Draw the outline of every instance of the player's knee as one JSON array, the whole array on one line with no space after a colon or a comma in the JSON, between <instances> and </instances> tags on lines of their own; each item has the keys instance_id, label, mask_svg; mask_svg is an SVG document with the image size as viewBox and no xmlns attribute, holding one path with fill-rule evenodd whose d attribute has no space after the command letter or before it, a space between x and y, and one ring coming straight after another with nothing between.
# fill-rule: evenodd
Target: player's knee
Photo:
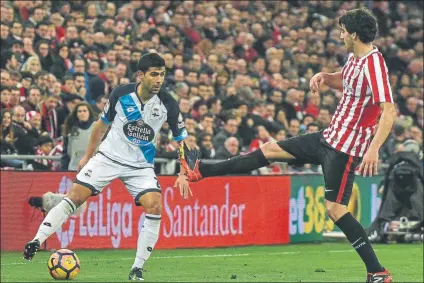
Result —
<instances>
[{"instance_id":1,"label":"player's knee","mask_svg":"<svg viewBox=\"0 0 424 283\"><path fill-rule=\"evenodd\" d=\"M86 200L82 195L74 192L70 192L67 196L75 205L77 208L81 206Z\"/></svg>"},{"instance_id":2,"label":"player's knee","mask_svg":"<svg viewBox=\"0 0 424 283\"><path fill-rule=\"evenodd\" d=\"M328 216L334 221L336 221L341 217L347 212L347 210L346 206L338 203L326 200L325 199L325 204Z\"/></svg>"},{"instance_id":3,"label":"player's knee","mask_svg":"<svg viewBox=\"0 0 424 283\"><path fill-rule=\"evenodd\" d=\"M267 159L272 159L278 157L279 154L281 154L282 150L280 146L275 142L267 142L261 146L261 149L264 155Z\"/></svg>"},{"instance_id":4,"label":"player's knee","mask_svg":"<svg viewBox=\"0 0 424 283\"><path fill-rule=\"evenodd\" d=\"M162 211L162 207L161 194L156 192L152 192L145 194L140 197L139 202L144 208L146 212L146 213L159 215Z\"/></svg>"},{"instance_id":5,"label":"player's knee","mask_svg":"<svg viewBox=\"0 0 424 283\"><path fill-rule=\"evenodd\" d=\"M145 207L145 209L146 213L150 214L161 215L162 211L162 206L161 201L153 201L155 202L151 202L148 207Z\"/></svg>"},{"instance_id":6,"label":"player's knee","mask_svg":"<svg viewBox=\"0 0 424 283\"><path fill-rule=\"evenodd\" d=\"M67 195L68 198L74 203L77 208L81 206L84 202L86 202L89 197L91 196L92 192L91 190L85 187L79 185L75 185L75 183Z\"/></svg>"}]
</instances>

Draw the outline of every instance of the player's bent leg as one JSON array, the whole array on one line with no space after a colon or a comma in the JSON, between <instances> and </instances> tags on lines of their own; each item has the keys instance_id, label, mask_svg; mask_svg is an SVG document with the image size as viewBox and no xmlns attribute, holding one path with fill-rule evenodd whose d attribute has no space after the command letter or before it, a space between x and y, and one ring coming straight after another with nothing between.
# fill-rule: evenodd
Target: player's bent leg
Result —
<instances>
[{"instance_id":1,"label":"player's bent leg","mask_svg":"<svg viewBox=\"0 0 424 283\"><path fill-rule=\"evenodd\" d=\"M368 239L368 237L364 229L358 221L347 210L346 205L326 200L325 203L328 215L343 232L352 246L357 252L365 264L368 273L367 282L393 282L390 273L380 264L376 255Z\"/></svg>"},{"instance_id":2,"label":"player's bent leg","mask_svg":"<svg viewBox=\"0 0 424 283\"><path fill-rule=\"evenodd\" d=\"M309 163L314 164L319 164L320 149L319 146L321 133L314 133L312 134L307 134L291 138L283 141L265 143L260 149L250 153L231 158L225 161L219 162L212 162L207 160L184 162L185 157L193 159L189 154L180 154L181 164L186 169L189 181L197 181L205 177L232 174L245 174L262 167L267 166L271 163L277 161L285 161L291 163L294 161L299 164Z\"/></svg>"},{"instance_id":3,"label":"player's bent leg","mask_svg":"<svg viewBox=\"0 0 424 283\"><path fill-rule=\"evenodd\" d=\"M268 165L275 160L284 160L293 159L294 157L283 149L275 142L270 142L265 144L259 149L245 155L240 155L223 161L217 162L206 160L202 160L194 159L194 156L189 153L188 154L186 149L184 154L180 154L181 164L186 170L189 181L198 181L206 177L234 174L246 174L257 169Z\"/></svg>"},{"instance_id":4,"label":"player's bent leg","mask_svg":"<svg viewBox=\"0 0 424 283\"><path fill-rule=\"evenodd\" d=\"M343 204L327 200L325 200L325 205L329 216L344 233L351 244L365 263L368 273L366 282L392 282L392 278L389 272L380 264L370 243L367 235L364 229L361 225L351 214L347 209L347 206Z\"/></svg>"},{"instance_id":5,"label":"player's bent leg","mask_svg":"<svg viewBox=\"0 0 424 283\"><path fill-rule=\"evenodd\" d=\"M285 150L276 142L268 142L263 145L260 148L264 156L267 160L271 162L276 161L287 161L296 158L291 154L289 153Z\"/></svg>"},{"instance_id":6,"label":"player's bent leg","mask_svg":"<svg viewBox=\"0 0 424 283\"><path fill-rule=\"evenodd\" d=\"M346 205L343 205L339 203L334 202L327 200L325 200L325 205L328 216L335 222L348 212L347 207Z\"/></svg>"},{"instance_id":7,"label":"player's bent leg","mask_svg":"<svg viewBox=\"0 0 424 283\"><path fill-rule=\"evenodd\" d=\"M341 230L363 261L366 266L369 278L383 279L375 282L391 282L391 276L380 264L364 229L361 225L352 215L347 209L348 204L351 196L355 175L355 168L360 163L360 159L348 155L337 151L329 147L326 147L322 165L325 182L325 204L327 212L329 216Z\"/></svg>"},{"instance_id":8,"label":"player's bent leg","mask_svg":"<svg viewBox=\"0 0 424 283\"><path fill-rule=\"evenodd\" d=\"M45 218L40 226L36 235L34 239L26 244L24 250L24 259L31 260L39 249L41 244L57 230L77 208L85 202L92 194L91 190L79 184L74 183L72 186L70 191L66 197L53 208L49 212Z\"/></svg>"},{"instance_id":9,"label":"player's bent leg","mask_svg":"<svg viewBox=\"0 0 424 283\"><path fill-rule=\"evenodd\" d=\"M136 257L131 271L129 275L129 280L143 280L142 275L142 268L147 260L148 260L159 237L159 233L161 221L162 206L161 193L159 192L149 192L140 196L136 201L144 207L146 214L143 225L138 238Z\"/></svg>"},{"instance_id":10,"label":"player's bent leg","mask_svg":"<svg viewBox=\"0 0 424 283\"><path fill-rule=\"evenodd\" d=\"M76 208L80 207L83 203L87 201L89 197L93 195L93 191L85 186L77 183L74 183L71 188L66 197L68 198L72 201Z\"/></svg>"}]
</instances>

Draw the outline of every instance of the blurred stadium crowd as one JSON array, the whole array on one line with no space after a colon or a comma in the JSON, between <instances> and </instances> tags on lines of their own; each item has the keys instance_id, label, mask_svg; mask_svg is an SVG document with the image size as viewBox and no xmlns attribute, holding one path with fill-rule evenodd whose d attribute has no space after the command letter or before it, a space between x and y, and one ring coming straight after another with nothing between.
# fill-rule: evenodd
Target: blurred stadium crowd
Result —
<instances>
[{"instance_id":1,"label":"blurred stadium crowd","mask_svg":"<svg viewBox=\"0 0 424 283\"><path fill-rule=\"evenodd\" d=\"M1 154L63 155L61 162L37 160L29 165L34 170L75 170L88 142L93 121L98 118L112 89L118 85L135 81L137 61L145 52L158 52L165 58L167 71L164 86L178 101L189 134L188 143L199 148L204 159L223 159L256 149L267 141L284 139L304 133L318 131L328 126L342 93L324 86L319 95L309 92L309 79L318 72L335 72L341 69L348 56L340 36L337 18L343 11L362 6L372 9L378 20L379 35L375 43L386 59L398 114L392 133L382 148L380 156L384 163L397 150L406 139L411 138L422 144L423 118L423 9L422 1L289 1L5 1L1 0ZM170 132L165 124L157 141L157 157L176 158L176 145L170 137ZM277 165L260 169L260 174L280 174L283 168ZM2 167L22 168L22 160L2 160ZM295 171L317 171L312 165L289 169Z\"/></svg>"}]
</instances>

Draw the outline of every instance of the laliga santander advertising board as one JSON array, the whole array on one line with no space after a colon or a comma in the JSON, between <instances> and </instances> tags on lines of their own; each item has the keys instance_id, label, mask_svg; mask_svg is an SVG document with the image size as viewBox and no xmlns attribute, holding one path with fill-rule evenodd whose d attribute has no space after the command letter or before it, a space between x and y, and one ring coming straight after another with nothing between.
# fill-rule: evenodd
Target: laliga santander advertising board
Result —
<instances>
[{"instance_id":1,"label":"laliga santander advertising board","mask_svg":"<svg viewBox=\"0 0 424 283\"><path fill-rule=\"evenodd\" d=\"M290 176L265 177L241 176L209 178L190 185L194 195L187 200L182 199L178 188L172 188L177 177L169 176L160 176L159 180L162 190L163 209L160 237L156 247L160 249L195 247L207 247L261 244L280 244L289 242L289 220ZM143 223L145 214L142 207L136 207L133 199L120 180L114 180L99 196L88 199L86 212L79 216L71 216L60 229L47 240L47 248L52 249L62 248L79 249L104 249L109 248L136 249L138 235ZM33 238L44 217L43 213L27 204L30 196L40 196L49 191L65 194L70 188L76 173L52 172L40 173L4 171L1 176L1 250L10 251L20 251L28 240Z\"/></svg>"}]
</instances>

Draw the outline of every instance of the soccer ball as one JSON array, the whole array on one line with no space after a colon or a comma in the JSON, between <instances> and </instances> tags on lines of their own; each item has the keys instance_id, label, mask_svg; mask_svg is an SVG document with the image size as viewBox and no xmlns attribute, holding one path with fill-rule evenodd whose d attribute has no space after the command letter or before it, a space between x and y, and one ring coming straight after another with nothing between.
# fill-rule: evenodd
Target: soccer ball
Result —
<instances>
[{"instance_id":1,"label":"soccer ball","mask_svg":"<svg viewBox=\"0 0 424 283\"><path fill-rule=\"evenodd\" d=\"M70 280L75 279L80 271L80 262L76 254L72 251L68 249L59 249L51 255L48 261L48 266L49 272L52 277L57 280Z\"/></svg>"}]
</instances>

